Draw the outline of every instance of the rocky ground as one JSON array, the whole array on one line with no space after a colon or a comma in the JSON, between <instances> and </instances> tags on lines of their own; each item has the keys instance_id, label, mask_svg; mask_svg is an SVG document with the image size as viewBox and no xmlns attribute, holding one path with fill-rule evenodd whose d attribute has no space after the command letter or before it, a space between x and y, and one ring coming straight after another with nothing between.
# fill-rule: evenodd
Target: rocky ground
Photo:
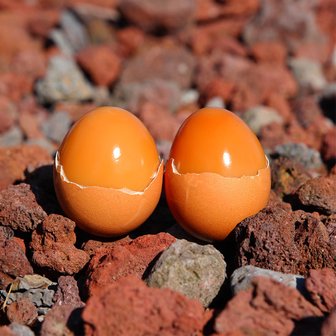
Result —
<instances>
[{"instance_id":1,"label":"rocky ground","mask_svg":"<svg viewBox=\"0 0 336 336\"><path fill-rule=\"evenodd\" d=\"M336 0L245 0L175 0L165 1L143 0L50 0L22 1L0 0L0 304L0 335L232 335L336 335L336 18ZM203 106L225 107L239 114L258 136L271 160L272 174L272 191L268 206L258 214L241 222L225 241L207 245L192 238L179 227L169 212L163 195L155 212L143 226L129 235L116 240L99 239L81 231L62 213L55 196L52 179L53 154L72 123L92 108L102 105L121 106L135 113L143 121L154 136L163 157L167 157L176 130L187 116Z\"/></svg>"}]
</instances>

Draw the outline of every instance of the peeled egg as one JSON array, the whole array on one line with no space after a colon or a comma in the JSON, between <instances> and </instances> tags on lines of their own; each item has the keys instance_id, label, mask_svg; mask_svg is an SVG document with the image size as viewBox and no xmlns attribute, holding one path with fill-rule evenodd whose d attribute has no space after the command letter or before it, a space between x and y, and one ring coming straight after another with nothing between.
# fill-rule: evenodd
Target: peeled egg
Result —
<instances>
[{"instance_id":1,"label":"peeled egg","mask_svg":"<svg viewBox=\"0 0 336 336\"><path fill-rule=\"evenodd\" d=\"M159 200L162 186L163 172L163 164L160 160L154 140L142 122L131 113L122 109L114 107L102 107L89 112L76 122L65 137L56 155L54 169L54 183L57 197L63 210L82 229L99 236L118 236L129 232L143 223L151 215Z\"/></svg>"},{"instance_id":2,"label":"peeled egg","mask_svg":"<svg viewBox=\"0 0 336 336\"><path fill-rule=\"evenodd\" d=\"M196 112L186 119L179 130L173 142L165 173L165 186L166 198L171 212L184 229L199 238L210 241L225 239L236 225L244 219L258 212L267 205L271 183L269 162L257 137L241 119L233 113L223 109L215 108L205 108Z\"/></svg>"}]
</instances>

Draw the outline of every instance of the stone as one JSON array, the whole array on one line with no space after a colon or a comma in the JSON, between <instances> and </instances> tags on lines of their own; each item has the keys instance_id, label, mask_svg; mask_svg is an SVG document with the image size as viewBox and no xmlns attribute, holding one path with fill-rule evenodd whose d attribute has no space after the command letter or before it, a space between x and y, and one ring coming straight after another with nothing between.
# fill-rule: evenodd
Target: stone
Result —
<instances>
[{"instance_id":1,"label":"stone","mask_svg":"<svg viewBox=\"0 0 336 336\"><path fill-rule=\"evenodd\" d=\"M334 127L327 133L326 133L323 140L322 145L321 151L323 159L327 162L336 163L336 127Z\"/></svg>"},{"instance_id":2,"label":"stone","mask_svg":"<svg viewBox=\"0 0 336 336\"><path fill-rule=\"evenodd\" d=\"M12 103L8 98L4 96L0 96L0 134L11 129L15 122L17 118L17 110L15 104Z\"/></svg>"},{"instance_id":3,"label":"stone","mask_svg":"<svg viewBox=\"0 0 336 336\"><path fill-rule=\"evenodd\" d=\"M46 137L53 141L60 144L67 133L71 125L71 120L67 112L61 111L57 111L59 112L55 112L42 124L42 129Z\"/></svg>"},{"instance_id":4,"label":"stone","mask_svg":"<svg viewBox=\"0 0 336 336\"><path fill-rule=\"evenodd\" d=\"M76 102L90 99L92 97L93 91L91 86L73 60L63 56L53 56L49 61L46 76L37 82L36 89L39 100L44 103L55 103L59 101L69 101Z\"/></svg>"},{"instance_id":5,"label":"stone","mask_svg":"<svg viewBox=\"0 0 336 336\"><path fill-rule=\"evenodd\" d=\"M23 74L12 72L2 72L0 75L0 96L5 96L13 102L17 103L27 96L31 94L33 90L33 83L34 83L33 79Z\"/></svg>"},{"instance_id":6,"label":"stone","mask_svg":"<svg viewBox=\"0 0 336 336\"><path fill-rule=\"evenodd\" d=\"M325 313L329 313L336 305L336 275L335 271L329 268L325 268L317 270L311 269L305 282L306 289L310 295L312 301L321 311Z\"/></svg>"},{"instance_id":7,"label":"stone","mask_svg":"<svg viewBox=\"0 0 336 336\"><path fill-rule=\"evenodd\" d=\"M318 170L323 168L323 163L319 151L313 149L302 143L288 143L276 146L273 153L283 157L287 158L302 165L305 169L310 170Z\"/></svg>"},{"instance_id":8,"label":"stone","mask_svg":"<svg viewBox=\"0 0 336 336\"><path fill-rule=\"evenodd\" d=\"M145 40L145 36L144 32L140 29L132 26L129 26L124 28L117 31L116 33L118 41L120 44L120 48L123 55L127 57L136 54L136 52L140 49L143 44Z\"/></svg>"},{"instance_id":9,"label":"stone","mask_svg":"<svg viewBox=\"0 0 336 336\"><path fill-rule=\"evenodd\" d=\"M24 179L26 170L30 171L37 168L41 166L52 162L50 154L44 149L40 147L36 146L26 145L9 148L0 148L0 190L7 188L11 184L12 184L16 181Z\"/></svg>"},{"instance_id":10,"label":"stone","mask_svg":"<svg viewBox=\"0 0 336 336\"><path fill-rule=\"evenodd\" d=\"M22 144L23 140L23 134L20 128L16 126L13 126L12 128L7 131L2 133L0 136L0 146L3 147L9 147L18 146Z\"/></svg>"},{"instance_id":11,"label":"stone","mask_svg":"<svg viewBox=\"0 0 336 336\"><path fill-rule=\"evenodd\" d=\"M121 60L119 56L113 51L113 49L106 45L102 45L98 46L90 46L82 50L76 55L76 59L78 63L81 67L90 77L96 85L104 86L108 86L113 84L117 79L119 75L121 68Z\"/></svg>"},{"instance_id":12,"label":"stone","mask_svg":"<svg viewBox=\"0 0 336 336\"><path fill-rule=\"evenodd\" d=\"M111 335L112 332L121 336L126 335L174 335L178 336L187 335L202 335L202 331L206 321L205 315L202 306L198 301L189 299L182 295L169 289L149 288L139 279L133 276L130 276L103 287L94 295L89 299L82 315L84 321L85 335L98 335L103 336Z\"/></svg>"},{"instance_id":13,"label":"stone","mask_svg":"<svg viewBox=\"0 0 336 336\"><path fill-rule=\"evenodd\" d=\"M122 85L129 83L143 83L150 80L157 79L174 82L181 88L186 89L190 87L192 82L194 69L196 64L194 56L184 47L171 43L167 43L160 45L155 45L152 47L146 48L140 52L126 63L125 67L120 79Z\"/></svg>"},{"instance_id":14,"label":"stone","mask_svg":"<svg viewBox=\"0 0 336 336\"><path fill-rule=\"evenodd\" d=\"M336 214L336 175L332 175L328 177L324 176L311 179L307 181L297 190L296 195L301 205L312 210L329 215L330 214Z\"/></svg>"},{"instance_id":15,"label":"stone","mask_svg":"<svg viewBox=\"0 0 336 336\"><path fill-rule=\"evenodd\" d=\"M6 189L0 191L0 224L4 226L9 226L15 231L17 230L23 232L31 232L45 219L47 215L45 212L37 202L36 197L28 184L22 183L18 185L10 186Z\"/></svg>"},{"instance_id":16,"label":"stone","mask_svg":"<svg viewBox=\"0 0 336 336\"><path fill-rule=\"evenodd\" d=\"M282 124L283 120L282 116L280 116L278 112L272 108L265 106L260 106L253 107L244 112L242 118L257 136L260 132L261 128L269 124L273 123L277 123Z\"/></svg>"},{"instance_id":17,"label":"stone","mask_svg":"<svg viewBox=\"0 0 336 336\"><path fill-rule=\"evenodd\" d=\"M287 50L286 46L282 43L277 41L260 41L253 44L251 48L250 52L252 56L258 63L260 62L273 64L284 65L286 61L287 55Z\"/></svg>"},{"instance_id":18,"label":"stone","mask_svg":"<svg viewBox=\"0 0 336 336\"><path fill-rule=\"evenodd\" d=\"M173 31L182 28L192 22L196 7L196 2L193 0L185 0L181 1L175 0L167 2L159 2L151 0L142 0L138 1L134 0L125 0L120 3L120 9L124 16L132 23L136 24L141 28L148 31L154 31L162 28L168 31Z\"/></svg>"},{"instance_id":19,"label":"stone","mask_svg":"<svg viewBox=\"0 0 336 336\"><path fill-rule=\"evenodd\" d=\"M76 334L84 335L82 328L82 321L80 315L80 310L75 307L71 305L65 304L67 305L55 305L46 315L42 324L40 334L42 336L72 336Z\"/></svg>"},{"instance_id":20,"label":"stone","mask_svg":"<svg viewBox=\"0 0 336 336\"><path fill-rule=\"evenodd\" d=\"M9 325L10 330L11 330L14 332L15 336L34 336L34 333L28 326L24 325L14 322Z\"/></svg>"},{"instance_id":21,"label":"stone","mask_svg":"<svg viewBox=\"0 0 336 336\"><path fill-rule=\"evenodd\" d=\"M324 321L321 330L321 336L332 336L336 335L336 308L335 308Z\"/></svg>"},{"instance_id":22,"label":"stone","mask_svg":"<svg viewBox=\"0 0 336 336\"><path fill-rule=\"evenodd\" d=\"M286 157L280 156L271 160L270 164L271 168L272 184L272 188L276 194L282 197L286 195L293 195L298 189L302 185L311 178L311 177L301 164L295 161Z\"/></svg>"},{"instance_id":23,"label":"stone","mask_svg":"<svg viewBox=\"0 0 336 336\"><path fill-rule=\"evenodd\" d=\"M76 307L82 307L84 304L81 299L79 295L79 290L77 285L77 281L71 276L60 276L58 280L58 285L57 290L53 298L55 302L54 305L70 305Z\"/></svg>"},{"instance_id":24,"label":"stone","mask_svg":"<svg viewBox=\"0 0 336 336\"><path fill-rule=\"evenodd\" d=\"M155 263L145 282L151 287L168 288L177 291L192 299L198 299L206 308L210 304L217 295L226 277L226 265L223 255L211 245L204 245L204 246L189 242L187 240L181 239L172 244L163 252Z\"/></svg>"},{"instance_id":25,"label":"stone","mask_svg":"<svg viewBox=\"0 0 336 336\"><path fill-rule=\"evenodd\" d=\"M31 139L37 139L43 137L43 135L40 129L41 123L38 119L34 114L25 112L21 112L19 118L19 125L24 134L26 138Z\"/></svg>"},{"instance_id":26,"label":"stone","mask_svg":"<svg viewBox=\"0 0 336 336\"><path fill-rule=\"evenodd\" d=\"M287 274L280 272L276 272L268 269L264 269L257 267L248 265L239 268L235 270L232 274L230 278L230 283L231 289L234 295L243 290L247 290L253 287L252 283L255 278L260 276L269 278L274 280L286 286L298 289L301 293L303 291L304 277L299 275L293 274Z\"/></svg>"},{"instance_id":27,"label":"stone","mask_svg":"<svg viewBox=\"0 0 336 336\"><path fill-rule=\"evenodd\" d=\"M74 232L75 227L75 223L69 219L60 215L49 215L42 223L32 234L32 240L30 246L33 251L32 259L35 264L44 269L53 272L70 275L78 273L86 264L89 260L89 256L85 251L78 249L74 246L76 240L76 236Z\"/></svg>"},{"instance_id":28,"label":"stone","mask_svg":"<svg viewBox=\"0 0 336 336\"><path fill-rule=\"evenodd\" d=\"M219 108L225 109L225 102L222 97L218 96L215 96L211 98L206 102L206 107Z\"/></svg>"},{"instance_id":29,"label":"stone","mask_svg":"<svg viewBox=\"0 0 336 336\"><path fill-rule=\"evenodd\" d=\"M18 336L7 326L0 326L0 332L2 336Z\"/></svg>"},{"instance_id":30,"label":"stone","mask_svg":"<svg viewBox=\"0 0 336 336\"><path fill-rule=\"evenodd\" d=\"M322 312L310 303L295 289L284 285L272 279L264 277L256 277L252 282L253 288L240 292L230 300L223 311L219 313L216 319L214 328L217 333L222 334L240 335L244 334L273 335L290 335L294 328L294 324L293 320L297 321L306 318L322 317Z\"/></svg>"},{"instance_id":31,"label":"stone","mask_svg":"<svg viewBox=\"0 0 336 336\"><path fill-rule=\"evenodd\" d=\"M29 299L25 298L24 298L12 303L8 306L6 311L7 317L8 318L10 322L14 322L25 325L30 326L32 326L36 321L38 316L36 307L35 306Z\"/></svg>"},{"instance_id":32,"label":"stone","mask_svg":"<svg viewBox=\"0 0 336 336\"><path fill-rule=\"evenodd\" d=\"M134 275L140 278L142 278L147 268L157 255L169 246L175 241L174 237L166 233L160 233L156 235L145 235L135 239L130 242L124 241L117 243L113 246L105 249L99 249L91 259L88 266L85 284L89 295L93 294L115 281L128 275Z\"/></svg>"},{"instance_id":33,"label":"stone","mask_svg":"<svg viewBox=\"0 0 336 336\"><path fill-rule=\"evenodd\" d=\"M326 86L327 82L323 74L321 64L315 61L303 58L298 58L294 59L289 59L289 66L294 74L295 78L299 85L302 90L320 91Z\"/></svg>"},{"instance_id":34,"label":"stone","mask_svg":"<svg viewBox=\"0 0 336 336\"><path fill-rule=\"evenodd\" d=\"M275 206L271 207L267 207L255 215L244 220L234 229L233 234L236 246L235 263L237 267L251 265L280 272L303 275L307 275L309 269L316 269L326 267L335 268L334 258L336 254L335 248L331 243L328 231L326 227L321 221L319 217L312 214L306 213L302 210L292 211Z\"/></svg>"}]
</instances>

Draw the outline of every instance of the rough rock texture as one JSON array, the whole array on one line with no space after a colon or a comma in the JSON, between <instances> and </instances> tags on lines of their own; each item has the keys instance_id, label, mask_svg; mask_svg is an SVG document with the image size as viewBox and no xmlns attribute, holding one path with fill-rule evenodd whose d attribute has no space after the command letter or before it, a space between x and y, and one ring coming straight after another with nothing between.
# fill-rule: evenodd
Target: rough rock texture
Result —
<instances>
[{"instance_id":1,"label":"rough rock texture","mask_svg":"<svg viewBox=\"0 0 336 336\"><path fill-rule=\"evenodd\" d=\"M25 175L24 176L25 170L31 171L36 168L52 162L50 154L44 149L38 146L25 145L9 148L0 148L0 190L7 188L9 185L14 183L15 181L24 179Z\"/></svg>"},{"instance_id":2,"label":"rough rock texture","mask_svg":"<svg viewBox=\"0 0 336 336\"><path fill-rule=\"evenodd\" d=\"M10 232L9 233L7 228L0 230L0 288L6 287L15 277L33 273L33 269L22 248L19 243L15 240Z\"/></svg>"},{"instance_id":3,"label":"rough rock texture","mask_svg":"<svg viewBox=\"0 0 336 336\"><path fill-rule=\"evenodd\" d=\"M79 272L89 260L89 256L85 251L78 249L74 246L76 240L76 236L74 232L75 227L75 223L69 219L59 215L49 215L37 229L33 232L32 237L31 247L33 251L33 262L38 266L53 272L57 272L70 275Z\"/></svg>"},{"instance_id":4,"label":"rough rock texture","mask_svg":"<svg viewBox=\"0 0 336 336\"><path fill-rule=\"evenodd\" d=\"M248 265L249 266L244 266L237 269L233 272L230 278L231 291L235 294L243 290L246 290L252 287L252 283L254 278L261 276L269 278L274 280L286 286L292 287L301 290L303 289L304 277L299 275L291 274L287 274L257 267Z\"/></svg>"},{"instance_id":5,"label":"rough rock texture","mask_svg":"<svg viewBox=\"0 0 336 336\"><path fill-rule=\"evenodd\" d=\"M40 335L43 336L72 336L76 334L84 335L81 324L82 322L80 315L81 311L78 308L71 305L66 304L61 306L57 305L52 308L45 317L41 328Z\"/></svg>"},{"instance_id":6,"label":"rough rock texture","mask_svg":"<svg viewBox=\"0 0 336 336\"><path fill-rule=\"evenodd\" d=\"M57 290L54 296L55 305L70 305L76 307L80 307L84 305L79 295L79 290L77 285L77 281L71 276L60 276L58 280L58 285Z\"/></svg>"},{"instance_id":7,"label":"rough rock texture","mask_svg":"<svg viewBox=\"0 0 336 336\"><path fill-rule=\"evenodd\" d=\"M336 310L335 308L325 320L323 323L321 330L321 336L332 336L336 335Z\"/></svg>"},{"instance_id":8,"label":"rough rock texture","mask_svg":"<svg viewBox=\"0 0 336 336\"><path fill-rule=\"evenodd\" d=\"M274 280L263 277L258 277L253 280L252 284L253 288L246 291L241 291L229 302L224 310L217 317L215 323L215 330L217 333L231 335L235 334L240 335L252 334L265 335L289 335L294 328L294 324L293 320L300 320L305 318L322 316L321 311L308 302L298 291L290 287L281 284Z\"/></svg>"},{"instance_id":9,"label":"rough rock texture","mask_svg":"<svg viewBox=\"0 0 336 336\"><path fill-rule=\"evenodd\" d=\"M1 326L0 328L0 332L2 336L17 336L15 332L11 330L8 326Z\"/></svg>"},{"instance_id":10,"label":"rough rock texture","mask_svg":"<svg viewBox=\"0 0 336 336\"><path fill-rule=\"evenodd\" d=\"M303 206L308 208L314 211L318 211L325 214L336 214L336 175L332 175L328 177L319 177L314 179L310 179L300 187L296 194L297 194L298 199Z\"/></svg>"},{"instance_id":11,"label":"rough rock texture","mask_svg":"<svg viewBox=\"0 0 336 336\"><path fill-rule=\"evenodd\" d=\"M296 162L293 160L281 156L271 160L272 189L281 197L285 195L290 195L295 193L298 188L311 178L310 176L301 164Z\"/></svg>"},{"instance_id":12,"label":"rough rock texture","mask_svg":"<svg viewBox=\"0 0 336 336\"><path fill-rule=\"evenodd\" d=\"M62 56L54 56L49 61L47 72L45 77L36 84L36 88L39 99L46 103L53 103L59 101L82 101L91 98L93 93L91 86L80 71L76 64L69 58Z\"/></svg>"},{"instance_id":13,"label":"rough rock texture","mask_svg":"<svg viewBox=\"0 0 336 336\"><path fill-rule=\"evenodd\" d=\"M107 46L93 46L84 49L79 52L76 56L77 61L82 68L90 75L95 84L104 86L112 84L117 78L119 74L121 66L121 61L119 57L114 53L112 49Z\"/></svg>"},{"instance_id":14,"label":"rough rock texture","mask_svg":"<svg viewBox=\"0 0 336 336\"><path fill-rule=\"evenodd\" d=\"M160 233L156 235L144 235L128 243L123 241L109 248L98 250L91 260L88 267L87 273L86 286L90 295L103 288L108 284L128 275L133 274L140 278L143 276L145 271L149 265L157 255L169 246L175 241L174 237L166 233Z\"/></svg>"},{"instance_id":15,"label":"rough rock texture","mask_svg":"<svg viewBox=\"0 0 336 336\"><path fill-rule=\"evenodd\" d=\"M160 28L164 28L172 31L181 28L191 22L195 13L196 3L194 0L172 0L168 2L158 2L154 0L125 0L120 3L120 9L127 19L131 22L146 30L154 30Z\"/></svg>"},{"instance_id":16,"label":"rough rock texture","mask_svg":"<svg viewBox=\"0 0 336 336\"><path fill-rule=\"evenodd\" d=\"M24 325L14 322L9 325L9 328L13 331L16 336L32 336L36 335L34 333L28 326Z\"/></svg>"},{"instance_id":17,"label":"rough rock texture","mask_svg":"<svg viewBox=\"0 0 336 336\"><path fill-rule=\"evenodd\" d=\"M117 335L159 335L202 335L202 330L206 322L206 318L201 304L195 300L191 300L180 294L167 289L148 288L142 281L133 276L129 276L104 287L89 299L83 313L83 317L86 335L106 336L111 335L112 332Z\"/></svg>"},{"instance_id":18,"label":"rough rock texture","mask_svg":"<svg viewBox=\"0 0 336 336\"><path fill-rule=\"evenodd\" d=\"M6 311L7 317L8 318L10 322L15 322L26 325L31 326L34 324L38 316L37 309L33 303L27 298L23 298L13 303L12 303L8 306Z\"/></svg>"},{"instance_id":19,"label":"rough rock texture","mask_svg":"<svg viewBox=\"0 0 336 336\"><path fill-rule=\"evenodd\" d=\"M307 275L310 268L316 269L325 267L336 268L334 260L336 253L336 249L330 242L329 234L325 225L321 222L319 218L300 210L292 212L279 207L267 207L256 215L248 218L241 222L234 230L234 235L237 246L236 260L237 266L253 265L259 267L287 273Z\"/></svg>"},{"instance_id":20,"label":"rough rock texture","mask_svg":"<svg viewBox=\"0 0 336 336\"><path fill-rule=\"evenodd\" d=\"M146 281L150 287L167 288L177 291L192 299L198 299L203 305L207 307L217 295L226 277L226 264L221 253L211 245L207 245L203 246L183 240L177 240L164 251L154 265Z\"/></svg>"},{"instance_id":21,"label":"rough rock texture","mask_svg":"<svg viewBox=\"0 0 336 336\"><path fill-rule=\"evenodd\" d=\"M315 270L313 269L309 270L309 273L305 283L306 288L310 295L311 299L318 308L323 312L327 313L331 311L336 305L336 274L334 270L327 268L323 268L325 269Z\"/></svg>"},{"instance_id":22,"label":"rough rock texture","mask_svg":"<svg viewBox=\"0 0 336 336\"><path fill-rule=\"evenodd\" d=\"M18 230L22 232L29 232L35 229L43 220L47 216L45 212L37 202L36 198L29 185L23 183L18 185L10 186L6 189L0 191L0 225L11 227L14 230Z\"/></svg>"}]
</instances>

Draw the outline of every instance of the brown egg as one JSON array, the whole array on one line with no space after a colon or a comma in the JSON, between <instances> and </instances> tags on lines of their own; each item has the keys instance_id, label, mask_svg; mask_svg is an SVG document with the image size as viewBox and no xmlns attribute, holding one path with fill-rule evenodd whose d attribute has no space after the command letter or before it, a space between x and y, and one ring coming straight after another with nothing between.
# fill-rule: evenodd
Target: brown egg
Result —
<instances>
[{"instance_id":1,"label":"brown egg","mask_svg":"<svg viewBox=\"0 0 336 336\"><path fill-rule=\"evenodd\" d=\"M141 225L151 215L159 200L162 186L163 170L163 164L160 160L154 141L145 126L132 114L122 109L110 107L98 108L82 117L72 128L63 141L56 155L54 169L54 183L57 196L62 208L69 217L74 220L79 227L93 234L101 236L118 236L129 232Z\"/></svg>"},{"instance_id":2,"label":"brown egg","mask_svg":"<svg viewBox=\"0 0 336 336\"><path fill-rule=\"evenodd\" d=\"M170 209L174 216L184 229L199 238L210 241L225 239L240 221L256 213L266 206L269 196L271 183L269 163L257 138L242 120L232 113L226 110L213 108L205 108L193 114L184 122L174 140L165 173L165 189L167 201Z\"/></svg>"}]
</instances>

